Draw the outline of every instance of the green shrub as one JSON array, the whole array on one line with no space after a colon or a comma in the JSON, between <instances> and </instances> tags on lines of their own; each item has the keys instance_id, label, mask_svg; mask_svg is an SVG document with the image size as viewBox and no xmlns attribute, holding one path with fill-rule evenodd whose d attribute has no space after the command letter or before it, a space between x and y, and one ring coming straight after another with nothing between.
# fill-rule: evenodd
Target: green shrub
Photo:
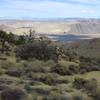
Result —
<instances>
[{"instance_id":1,"label":"green shrub","mask_svg":"<svg viewBox=\"0 0 100 100\"><path fill-rule=\"evenodd\" d=\"M4 64L1 66L5 71L6 69L5 73L10 76L20 77L27 76L31 78L32 74L30 74L34 72L35 73L39 72L42 73L46 73L50 72L51 65L52 66L54 66L56 64L52 61L48 61L46 62L37 60L31 61L22 61L24 60L20 61L19 63L11 63L9 64L8 62L8 66L5 64Z\"/></svg>"},{"instance_id":2,"label":"green shrub","mask_svg":"<svg viewBox=\"0 0 100 100\"><path fill-rule=\"evenodd\" d=\"M78 91L76 91L71 94L73 98L73 100L92 100L94 99L90 97L85 93Z\"/></svg>"},{"instance_id":3,"label":"green shrub","mask_svg":"<svg viewBox=\"0 0 100 100\"><path fill-rule=\"evenodd\" d=\"M52 73L44 73L46 74L42 73L30 73L29 76L32 80L43 82L43 83L51 85L56 84L56 79L60 76L58 74Z\"/></svg>"},{"instance_id":4,"label":"green shrub","mask_svg":"<svg viewBox=\"0 0 100 100\"><path fill-rule=\"evenodd\" d=\"M0 69L0 75L1 75L5 74L6 70L1 68Z\"/></svg>"},{"instance_id":5,"label":"green shrub","mask_svg":"<svg viewBox=\"0 0 100 100\"><path fill-rule=\"evenodd\" d=\"M72 94L73 100L83 100L83 97L81 92L75 92Z\"/></svg>"},{"instance_id":6,"label":"green shrub","mask_svg":"<svg viewBox=\"0 0 100 100\"><path fill-rule=\"evenodd\" d=\"M77 96L74 96L73 99L76 100L82 100L82 96L81 98L78 94Z\"/></svg>"},{"instance_id":7,"label":"green shrub","mask_svg":"<svg viewBox=\"0 0 100 100\"><path fill-rule=\"evenodd\" d=\"M70 82L68 78L61 76L62 77L59 76L56 80L57 85L58 84L61 84L66 83L66 84Z\"/></svg>"},{"instance_id":8,"label":"green shrub","mask_svg":"<svg viewBox=\"0 0 100 100\"><path fill-rule=\"evenodd\" d=\"M60 60L56 66L51 68L51 71L53 71L59 74L64 75L71 75L79 72L80 68L78 64L73 62L70 62L62 60L61 61Z\"/></svg>"},{"instance_id":9,"label":"green shrub","mask_svg":"<svg viewBox=\"0 0 100 100\"><path fill-rule=\"evenodd\" d=\"M15 63L7 61L4 62L3 60L1 63L0 61L0 67L7 70L10 68L13 68L15 65Z\"/></svg>"},{"instance_id":10,"label":"green shrub","mask_svg":"<svg viewBox=\"0 0 100 100\"><path fill-rule=\"evenodd\" d=\"M1 75L3 76L0 76L0 85L7 85L18 84L20 81L20 79L18 78L5 75Z\"/></svg>"},{"instance_id":11,"label":"green shrub","mask_svg":"<svg viewBox=\"0 0 100 100\"><path fill-rule=\"evenodd\" d=\"M97 65L95 65L91 63L85 62L81 62L80 65L80 73L83 73L93 71L100 71L100 67Z\"/></svg>"},{"instance_id":12,"label":"green shrub","mask_svg":"<svg viewBox=\"0 0 100 100\"><path fill-rule=\"evenodd\" d=\"M30 93L38 94L39 97L39 94L42 95L48 95L50 93L51 89L51 87L50 86L45 84L40 84L42 85L35 85L33 86L29 85L25 85L25 87L24 88Z\"/></svg>"},{"instance_id":13,"label":"green shrub","mask_svg":"<svg viewBox=\"0 0 100 100\"><path fill-rule=\"evenodd\" d=\"M9 86L3 83L1 83L0 86L0 91L2 91L9 88Z\"/></svg>"},{"instance_id":14,"label":"green shrub","mask_svg":"<svg viewBox=\"0 0 100 100\"><path fill-rule=\"evenodd\" d=\"M43 82L47 84L52 85L56 84L56 80L58 77L58 75L54 73L49 73L51 74L47 74L44 78Z\"/></svg>"},{"instance_id":15,"label":"green shrub","mask_svg":"<svg viewBox=\"0 0 100 100\"><path fill-rule=\"evenodd\" d=\"M57 84L56 86L52 87L52 89L51 93L55 92L56 93L64 94L65 93L69 93L73 92L73 91L72 87L68 86L69 84L64 83L62 84Z\"/></svg>"},{"instance_id":16,"label":"green shrub","mask_svg":"<svg viewBox=\"0 0 100 100\"><path fill-rule=\"evenodd\" d=\"M88 79L88 80L83 78L77 77L74 79L73 85L75 88L80 89L85 89L85 90L89 96L90 96L94 97L96 92L97 86L97 80L95 79Z\"/></svg>"},{"instance_id":17,"label":"green shrub","mask_svg":"<svg viewBox=\"0 0 100 100\"><path fill-rule=\"evenodd\" d=\"M57 93L54 93L43 97L43 100L73 100L72 97L66 94L66 95L61 94Z\"/></svg>"},{"instance_id":18,"label":"green shrub","mask_svg":"<svg viewBox=\"0 0 100 100\"><path fill-rule=\"evenodd\" d=\"M18 47L17 46L16 53L17 57L20 57L22 59L26 59L33 58L41 60L45 60L54 59L57 57L56 54L55 45L50 43L49 41L34 41L33 43L29 44L25 44Z\"/></svg>"},{"instance_id":19,"label":"green shrub","mask_svg":"<svg viewBox=\"0 0 100 100\"><path fill-rule=\"evenodd\" d=\"M8 76L20 77L22 75L22 71L19 70L15 68L16 69L13 69L7 70L5 74L10 75Z\"/></svg>"},{"instance_id":20,"label":"green shrub","mask_svg":"<svg viewBox=\"0 0 100 100\"><path fill-rule=\"evenodd\" d=\"M78 89L80 89L84 88L85 83L86 85L86 80L82 78L78 77L75 77L74 79L73 86Z\"/></svg>"},{"instance_id":21,"label":"green shrub","mask_svg":"<svg viewBox=\"0 0 100 100\"><path fill-rule=\"evenodd\" d=\"M9 75L9 76L20 77L21 75L23 75L24 72L24 66L23 63L20 62L20 63L10 63L11 64L6 67L3 66L4 69L5 69L5 74ZM5 69L6 68L6 69Z\"/></svg>"},{"instance_id":22,"label":"green shrub","mask_svg":"<svg viewBox=\"0 0 100 100\"><path fill-rule=\"evenodd\" d=\"M97 87L96 92L95 100L96 98L96 100L100 100L100 87Z\"/></svg>"},{"instance_id":23,"label":"green shrub","mask_svg":"<svg viewBox=\"0 0 100 100\"><path fill-rule=\"evenodd\" d=\"M52 66L54 66L56 64L52 61L46 61L46 62L38 60L35 60L31 61L24 61L19 63L22 64L23 69L26 73L35 72L44 72L45 73L50 72L51 65Z\"/></svg>"},{"instance_id":24,"label":"green shrub","mask_svg":"<svg viewBox=\"0 0 100 100\"><path fill-rule=\"evenodd\" d=\"M26 94L23 90L19 89L7 89L1 92L1 100L26 100L24 99L28 100L26 98Z\"/></svg>"},{"instance_id":25,"label":"green shrub","mask_svg":"<svg viewBox=\"0 0 100 100\"><path fill-rule=\"evenodd\" d=\"M55 66L56 64L53 60L49 60L45 62L44 65L50 68Z\"/></svg>"},{"instance_id":26,"label":"green shrub","mask_svg":"<svg viewBox=\"0 0 100 100\"><path fill-rule=\"evenodd\" d=\"M92 95L90 96L94 96L96 91L97 85L97 80L95 79L90 79L89 81L88 79L84 85L84 88Z\"/></svg>"}]
</instances>

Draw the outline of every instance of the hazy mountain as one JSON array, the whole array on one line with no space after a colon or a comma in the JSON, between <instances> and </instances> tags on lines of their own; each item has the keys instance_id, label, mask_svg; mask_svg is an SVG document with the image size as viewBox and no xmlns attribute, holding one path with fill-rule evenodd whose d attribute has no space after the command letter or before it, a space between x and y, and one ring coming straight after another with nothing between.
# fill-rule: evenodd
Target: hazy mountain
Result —
<instances>
[{"instance_id":1,"label":"hazy mountain","mask_svg":"<svg viewBox=\"0 0 100 100\"><path fill-rule=\"evenodd\" d=\"M46 20L48 19L44 20L0 20L0 29L3 29L4 30L13 32L17 34L23 34L25 32L27 33L30 29L35 30L36 30L37 33L41 33L54 34L100 34L100 19L90 19L74 18L70 18L66 19L58 19Z\"/></svg>"}]
</instances>

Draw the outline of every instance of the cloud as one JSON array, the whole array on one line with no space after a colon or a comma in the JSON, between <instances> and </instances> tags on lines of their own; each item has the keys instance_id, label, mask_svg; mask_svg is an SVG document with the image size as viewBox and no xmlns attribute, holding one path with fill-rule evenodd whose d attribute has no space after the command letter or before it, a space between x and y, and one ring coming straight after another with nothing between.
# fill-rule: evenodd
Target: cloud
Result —
<instances>
[{"instance_id":1,"label":"cloud","mask_svg":"<svg viewBox=\"0 0 100 100\"><path fill-rule=\"evenodd\" d=\"M59 2L69 3L70 4L83 5L87 5L94 6L98 4L99 3L100 5L100 0L28 0L30 1L43 1L41 2L46 1ZM27 0L23 0L26 1L27 1Z\"/></svg>"},{"instance_id":2,"label":"cloud","mask_svg":"<svg viewBox=\"0 0 100 100\"><path fill-rule=\"evenodd\" d=\"M91 14L89 13L93 14L96 12L93 10L86 10L84 9L80 12L84 13Z\"/></svg>"},{"instance_id":3,"label":"cloud","mask_svg":"<svg viewBox=\"0 0 100 100\"><path fill-rule=\"evenodd\" d=\"M96 6L98 1L99 0L55 0L55 1L68 3L71 4L77 5L90 6Z\"/></svg>"}]
</instances>

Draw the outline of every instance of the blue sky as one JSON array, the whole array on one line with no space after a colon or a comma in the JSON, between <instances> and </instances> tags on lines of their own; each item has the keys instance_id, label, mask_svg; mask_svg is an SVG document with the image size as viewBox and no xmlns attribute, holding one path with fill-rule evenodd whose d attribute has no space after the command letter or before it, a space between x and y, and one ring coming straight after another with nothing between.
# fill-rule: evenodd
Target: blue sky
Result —
<instances>
[{"instance_id":1,"label":"blue sky","mask_svg":"<svg viewBox=\"0 0 100 100\"><path fill-rule=\"evenodd\" d=\"M73 17L90 18L100 18L100 0L0 0L0 18L3 19L24 19L41 18L65 18L69 17L73 18Z\"/></svg>"}]
</instances>

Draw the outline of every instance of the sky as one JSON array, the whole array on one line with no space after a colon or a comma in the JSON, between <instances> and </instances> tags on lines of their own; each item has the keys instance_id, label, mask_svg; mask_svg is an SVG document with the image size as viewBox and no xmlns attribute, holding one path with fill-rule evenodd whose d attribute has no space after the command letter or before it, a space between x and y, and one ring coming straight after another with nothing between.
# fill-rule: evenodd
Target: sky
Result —
<instances>
[{"instance_id":1,"label":"sky","mask_svg":"<svg viewBox=\"0 0 100 100\"><path fill-rule=\"evenodd\" d=\"M100 18L100 0L0 0L0 19L31 19L38 18L36 19L43 18Z\"/></svg>"}]
</instances>

